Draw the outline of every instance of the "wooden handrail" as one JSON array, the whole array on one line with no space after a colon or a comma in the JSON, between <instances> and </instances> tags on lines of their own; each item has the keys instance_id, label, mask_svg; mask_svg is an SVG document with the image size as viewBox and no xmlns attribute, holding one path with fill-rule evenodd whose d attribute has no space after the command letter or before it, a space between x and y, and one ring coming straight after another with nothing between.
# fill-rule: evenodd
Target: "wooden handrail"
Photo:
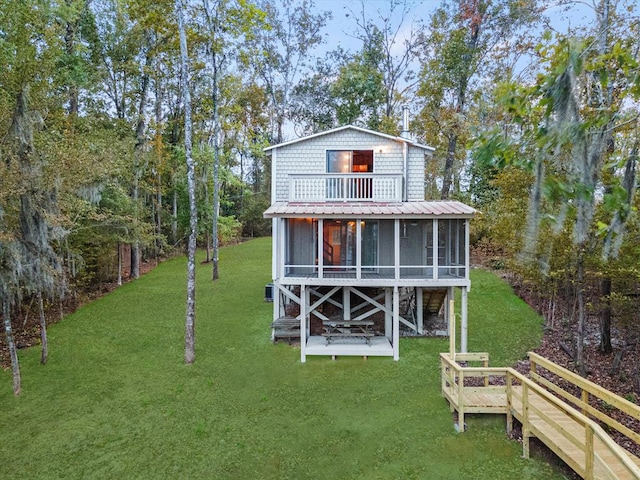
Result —
<instances>
[{"instance_id":1,"label":"wooden handrail","mask_svg":"<svg viewBox=\"0 0 640 480\"><path fill-rule=\"evenodd\" d=\"M531 363L531 379L542 385L566 399L582 410L585 415L591 415L635 442L640 444L640 434L634 431L593 406L589 403L590 395L616 408L632 418L640 419L640 410L639 406L568 370L533 352L528 353ZM537 365L581 389L581 394L579 398L542 376L537 370Z\"/></svg>"},{"instance_id":2,"label":"wooden handrail","mask_svg":"<svg viewBox=\"0 0 640 480\"><path fill-rule=\"evenodd\" d=\"M580 464L576 462L573 467L583 478L592 479L596 468L607 470L614 479L616 477L610 466L595 456L595 443L601 442L633 478L640 479L640 467L634 463L626 451L611 439L597 423L550 392L542 385L510 368L462 367L456 361L488 361L488 354L454 354L455 360L448 354L441 354L442 386L443 394L458 412L460 431L464 429L463 419L466 406L463 402L464 380L469 377L505 376L507 411L507 430L511 429L512 400L516 398L521 401L523 413L523 452L526 458L529 452L529 444L528 439L531 433L530 414L534 413L536 417L555 427L559 434L578 447L584 452L584 462ZM530 401L531 395L535 395L564 413L584 429L584 438L577 438L568 431L562 428L551 418L535 407ZM547 365L556 366L542 357L536 355L537 364L546 369ZM522 386L522 395L514 395L513 385L516 383ZM611 393L598 386L598 394L605 392ZM583 402L572 395L571 401ZM594 390L589 389L589 394Z\"/></svg>"}]
</instances>

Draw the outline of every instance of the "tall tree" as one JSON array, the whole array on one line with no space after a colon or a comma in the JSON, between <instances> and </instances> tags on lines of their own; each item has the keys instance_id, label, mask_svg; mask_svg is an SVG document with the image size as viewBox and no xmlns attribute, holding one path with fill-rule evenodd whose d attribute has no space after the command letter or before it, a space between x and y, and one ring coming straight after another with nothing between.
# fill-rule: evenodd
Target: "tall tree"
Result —
<instances>
[{"instance_id":1,"label":"tall tree","mask_svg":"<svg viewBox=\"0 0 640 480\"><path fill-rule=\"evenodd\" d=\"M332 89L332 80L335 76L336 65L338 61L342 60L343 53L339 51L328 54L327 58L318 60L314 68L314 73L304 78L294 87L291 98L291 105L290 118L293 122L295 134L301 137L330 129L336 125L336 110L335 99Z\"/></svg>"},{"instance_id":2,"label":"tall tree","mask_svg":"<svg viewBox=\"0 0 640 480\"><path fill-rule=\"evenodd\" d=\"M208 50L210 58L209 66L211 85L212 115L212 132L210 138L213 149L213 209L212 232L212 279L216 281L219 277L219 261L218 220L220 209L220 152L222 141L222 135L220 113L220 82L230 61L234 56L231 51L233 40L243 35L246 42L254 38L253 31L256 24L263 17L253 4L245 2L236 3L229 0L203 0L204 9L208 34Z\"/></svg>"},{"instance_id":3,"label":"tall tree","mask_svg":"<svg viewBox=\"0 0 640 480\"><path fill-rule=\"evenodd\" d=\"M195 167L192 155L192 120L190 87L191 83L187 39L184 18L184 5L182 0L175 0L175 9L178 25L180 44L181 81L183 90L183 98L185 117L185 156L186 160L190 219L190 231L188 243L187 282L187 302L185 326L185 352L184 361L188 364L194 363L195 357L195 328L196 280L195 263L197 232L197 210L195 192Z\"/></svg>"},{"instance_id":4,"label":"tall tree","mask_svg":"<svg viewBox=\"0 0 640 480\"><path fill-rule=\"evenodd\" d=\"M405 0L396 0L388 2L386 11L376 10L377 18L369 17L370 5L361 0L358 13L349 10L358 28L354 36L363 42L362 54L370 66L379 73L383 89L383 109L381 113L382 121L388 125L398 123L391 120L400 117L399 106L407 102L413 91L416 83L416 77L413 69L419 53L419 49L423 42L421 24L407 22L413 6L412 2Z\"/></svg>"},{"instance_id":5,"label":"tall tree","mask_svg":"<svg viewBox=\"0 0 640 480\"><path fill-rule=\"evenodd\" d=\"M478 75L490 73L492 63L506 52L517 52L519 40L517 35L524 27L531 27L536 17L536 0L526 0L522 2L474 0L447 0L431 15L428 31L424 34L423 49L423 66L418 94L425 99L425 105L421 114L428 128L433 129L438 135L433 143L437 145L442 138L444 156L442 174L441 199L448 199L452 192L456 159L465 158L464 146L467 133L466 120L468 112L468 103L474 86L473 81ZM501 48L507 43L510 48ZM503 71L501 75L509 74Z\"/></svg>"},{"instance_id":6,"label":"tall tree","mask_svg":"<svg viewBox=\"0 0 640 480\"><path fill-rule=\"evenodd\" d=\"M270 0L266 0L260 6L266 13L266 21L269 27L257 32L257 38L252 43L255 54L250 56L250 63L266 87L269 96L272 118L272 139L277 143L284 141L284 126L290 115L289 111L292 91L301 74L310 63L312 50L322 42L322 31L332 14L327 11L313 14L315 4L313 0L282 0L280 9L276 8L276 3Z\"/></svg>"},{"instance_id":7,"label":"tall tree","mask_svg":"<svg viewBox=\"0 0 640 480\"><path fill-rule=\"evenodd\" d=\"M616 140L629 125L637 124L638 114L634 107L640 96L635 80L638 75L638 48L632 20L617 16L611 0L600 0L595 7L596 24L591 36L582 39L561 37L550 47L539 48L548 70L532 86L519 88L513 95L504 95L508 111L521 128L518 134L518 150L534 151L530 165L534 175L524 245L524 260L538 259L542 219L554 219L556 233L566 229L572 232L574 278L577 312L575 361L581 374L586 374L585 344L587 307L586 292L586 263L597 247L596 234L599 230L606 236L602 252L605 259L615 255L611 240L621 241L625 223L633 201L637 155L637 130L631 147L625 151ZM601 205L615 213L608 224L595 225L596 213ZM612 173L608 161L617 158L619 172Z\"/></svg>"},{"instance_id":8,"label":"tall tree","mask_svg":"<svg viewBox=\"0 0 640 480\"><path fill-rule=\"evenodd\" d=\"M379 69L382 49L382 33L376 30L377 34L369 43L365 45L359 54L354 55L352 59L340 67L336 79L331 85L330 90L335 106L337 120L340 125L362 123L367 127L374 130L380 130L382 121L385 117L385 102L386 98L383 73Z\"/></svg>"},{"instance_id":9,"label":"tall tree","mask_svg":"<svg viewBox=\"0 0 640 480\"><path fill-rule=\"evenodd\" d=\"M11 309L23 293L38 297L42 349L41 361L46 364L48 353L47 333L42 298L43 294L50 298L62 295L62 273L58 256L53 247L67 233L57 224L58 204L56 187L60 173L52 173L47 156L36 147L35 135L37 130L44 125L44 111L55 117L61 108L61 100L50 92L52 84L57 86L54 67L62 57L61 34L54 5L36 5L32 2L13 2L0 9L3 28L3 37L0 48L3 53L12 52L2 62L6 67L0 79L0 85L7 98L10 111L9 124L0 141L6 169L13 172L14 188L9 184L4 185L2 202L4 212L10 211L14 221L9 226L9 242L5 250L8 260L4 265L18 270L4 273L4 278L14 279L5 283L3 303L4 316L10 327Z\"/></svg>"}]
</instances>

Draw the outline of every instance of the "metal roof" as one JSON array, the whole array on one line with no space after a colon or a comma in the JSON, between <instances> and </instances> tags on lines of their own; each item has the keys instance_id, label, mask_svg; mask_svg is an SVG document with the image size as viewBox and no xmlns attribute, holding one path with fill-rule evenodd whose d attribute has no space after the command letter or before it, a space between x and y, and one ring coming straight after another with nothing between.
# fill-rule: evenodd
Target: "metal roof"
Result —
<instances>
[{"instance_id":1,"label":"metal roof","mask_svg":"<svg viewBox=\"0 0 640 480\"><path fill-rule=\"evenodd\" d=\"M427 145L421 144L410 139L398 136L395 136L367 129L352 125L347 125L302 137L264 148L264 152L269 152L274 149L304 141L314 138L348 129L351 129L362 132L399 142L405 142L416 147L432 152L435 151L435 148Z\"/></svg>"},{"instance_id":2,"label":"metal roof","mask_svg":"<svg viewBox=\"0 0 640 480\"><path fill-rule=\"evenodd\" d=\"M368 202L335 202L311 203L289 202L278 202L269 207L264 213L264 217L268 218L285 217L375 217L379 218L388 217L414 218L419 217L444 217L471 218L479 211L459 201L412 201L410 202L384 203Z\"/></svg>"}]
</instances>

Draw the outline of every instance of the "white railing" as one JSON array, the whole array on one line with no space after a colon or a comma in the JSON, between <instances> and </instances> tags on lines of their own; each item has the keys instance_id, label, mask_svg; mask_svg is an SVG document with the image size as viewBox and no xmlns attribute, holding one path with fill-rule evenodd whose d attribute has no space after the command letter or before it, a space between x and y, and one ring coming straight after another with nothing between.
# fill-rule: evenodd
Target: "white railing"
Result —
<instances>
[{"instance_id":1,"label":"white railing","mask_svg":"<svg viewBox=\"0 0 640 480\"><path fill-rule=\"evenodd\" d=\"M402 200L402 175L379 174L373 173L359 174L352 173L348 174L295 174L289 175L289 201L294 202L356 201L398 202Z\"/></svg>"}]
</instances>

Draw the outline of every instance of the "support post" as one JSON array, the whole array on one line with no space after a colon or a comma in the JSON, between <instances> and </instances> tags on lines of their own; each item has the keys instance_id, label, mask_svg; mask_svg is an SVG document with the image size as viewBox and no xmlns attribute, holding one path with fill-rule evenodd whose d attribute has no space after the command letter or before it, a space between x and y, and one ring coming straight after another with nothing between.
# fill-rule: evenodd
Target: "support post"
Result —
<instances>
[{"instance_id":1,"label":"support post","mask_svg":"<svg viewBox=\"0 0 640 480\"><path fill-rule=\"evenodd\" d=\"M468 314L467 310L468 300L468 291L467 287L461 287L461 328L460 351L463 353L467 353L468 349L467 341L468 329Z\"/></svg>"},{"instance_id":2,"label":"support post","mask_svg":"<svg viewBox=\"0 0 640 480\"><path fill-rule=\"evenodd\" d=\"M513 379L511 374L508 369L506 377L506 396L507 402L506 409L507 407L506 418L506 428L507 434L511 434L513 429L513 424L512 401L512 395Z\"/></svg>"},{"instance_id":3,"label":"support post","mask_svg":"<svg viewBox=\"0 0 640 480\"><path fill-rule=\"evenodd\" d=\"M307 290L306 285L302 284L300 288L301 288L300 295L301 302L300 307L300 343L301 359L301 363L306 363L306 353L307 331L307 314L308 294Z\"/></svg>"},{"instance_id":4,"label":"support post","mask_svg":"<svg viewBox=\"0 0 640 480\"><path fill-rule=\"evenodd\" d=\"M317 264L318 271L318 278L322 279L324 275L324 246L323 242L324 236L324 223L323 218L319 218L317 222L318 234L317 240L318 246L317 245L318 251L317 250L318 266Z\"/></svg>"},{"instance_id":5,"label":"support post","mask_svg":"<svg viewBox=\"0 0 640 480\"><path fill-rule=\"evenodd\" d=\"M351 291L350 287L346 286L343 289L343 320L347 321L351 320L351 304L350 299Z\"/></svg>"},{"instance_id":6,"label":"support post","mask_svg":"<svg viewBox=\"0 0 640 480\"><path fill-rule=\"evenodd\" d=\"M394 221L394 266L395 264L394 273L394 278L397 282L400 278L400 220L396 218Z\"/></svg>"},{"instance_id":7,"label":"support post","mask_svg":"<svg viewBox=\"0 0 640 480\"><path fill-rule=\"evenodd\" d=\"M590 480L594 479L594 446L593 427L589 424L585 424L585 455L584 478Z\"/></svg>"},{"instance_id":8,"label":"support post","mask_svg":"<svg viewBox=\"0 0 640 480\"><path fill-rule=\"evenodd\" d=\"M453 292L453 288L448 288L448 308L449 320L448 324L449 332L449 337L450 341L449 350L450 356L453 361L455 361L456 345L456 330L455 309Z\"/></svg>"},{"instance_id":9,"label":"support post","mask_svg":"<svg viewBox=\"0 0 640 480\"><path fill-rule=\"evenodd\" d=\"M385 312L385 336L392 342L393 319L393 315ZM388 311L392 310L393 306L392 299L392 289L387 287L385 290L385 306Z\"/></svg>"},{"instance_id":10,"label":"support post","mask_svg":"<svg viewBox=\"0 0 640 480\"><path fill-rule=\"evenodd\" d=\"M422 334L424 333L423 296L423 287L416 287L415 291L416 293L416 318L417 322L418 334Z\"/></svg>"},{"instance_id":11,"label":"support post","mask_svg":"<svg viewBox=\"0 0 640 480\"><path fill-rule=\"evenodd\" d=\"M458 431L462 433L465 431L465 425L464 418L465 414L464 395L464 370L461 369L459 372L457 382L457 391L458 413Z\"/></svg>"},{"instance_id":12,"label":"support post","mask_svg":"<svg viewBox=\"0 0 640 480\"><path fill-rule=\"evenodd\" d=\"M523 395L522 400L523 415L522 426L523 452L523 457L527 459L530 457L530 437L529 412L529 391L527 383L523 381L522 390Z\"/></svg>"},{"instance_id":13,"label":"support post","mask_svg":"<svg viewBox=\"0 0 640 480\"><path fill-rule=\"evenodd\" d=\"M393 355L394 361L399 361L399 290L397 285L393 287L393 347Z\"/></svg>"}]
</instances>

